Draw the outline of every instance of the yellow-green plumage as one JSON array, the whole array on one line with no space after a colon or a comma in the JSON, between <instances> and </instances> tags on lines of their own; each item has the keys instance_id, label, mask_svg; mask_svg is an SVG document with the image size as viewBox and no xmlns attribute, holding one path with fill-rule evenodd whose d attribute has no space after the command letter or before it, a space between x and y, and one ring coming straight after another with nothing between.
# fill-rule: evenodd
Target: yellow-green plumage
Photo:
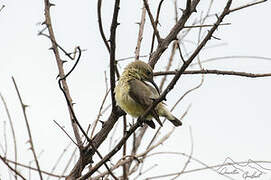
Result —
<instances>
[{"instance_id":1,"label":"yellow-green plumage","mask_svg":"<svg viewBox=\"0 0 271 180\"><path fill-rule=\"evenodd\" d=\"M153 75L152 68L147 64L141 61L136 61L129 64L125 69L121 76L115 89L115 98L118 106L119 106L127 113L134 117L138 117L144 113L146 109L150 106L153 100L159 97L158 89L156 85L153 81ZM169 120L176 126L183 124L168 111L161 101L156 107L154 112L145 119L151 120L153 115L158 114L158 116L162 116L167 118ZM155 87L155 88L150 85L146 83L146 81L151 82ZM160 119L155 118L159 123L161 125Z\"/></svg>"}]
</instances>

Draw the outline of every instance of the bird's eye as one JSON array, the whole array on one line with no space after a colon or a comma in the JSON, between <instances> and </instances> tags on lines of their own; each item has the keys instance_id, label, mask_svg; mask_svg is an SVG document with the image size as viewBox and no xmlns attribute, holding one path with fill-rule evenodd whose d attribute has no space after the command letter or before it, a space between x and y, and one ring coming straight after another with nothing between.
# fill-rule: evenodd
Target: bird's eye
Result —
<instances>
[{"instance_id":1,"label":"bird's eye","mask_svg":"<svg viewBox=\"0 0 271 180\"><path fill-rule=\"evenodd\" d=\"M150 76L152 74L151 71L147 71L147 75Z\"/></svg>"}]
</instances>

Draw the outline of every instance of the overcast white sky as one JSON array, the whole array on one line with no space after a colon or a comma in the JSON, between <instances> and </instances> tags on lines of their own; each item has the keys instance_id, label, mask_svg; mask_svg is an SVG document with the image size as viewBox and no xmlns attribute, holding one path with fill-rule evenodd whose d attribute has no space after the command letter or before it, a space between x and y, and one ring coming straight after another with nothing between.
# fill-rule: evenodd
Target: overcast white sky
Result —
<instances>
[{"instance_id":1,"label":"overcast white sky","mask_svg":"<svg viewBox=\"0 0 271 180\"><path fill-rule=\"evenodd\" d=\"M14 76L25 104L29 105L27 113L32 131L33 140L38 153L43 152L39 157L42 169L50 170L58 157L70 141L62 131L54 124L53 119L63 125L68 133L72 134L66 103L56 81L57 73L56 63L53 54L49 49L50 43L47 38L36 35L44 27L39 24L44 21L43 0L18 1L14 0L0 0L0 6L4 3L5 7L0 13L0 91L7 103L15 126L20 162L27 164L33 159L27 143L28 138L21 108L11 78ZM180 117L188 106L192 104L189 112L184 121L184 126L176 128L173 136L157 151L169 151L190 153L191 144L188 127L192 127L194 147L193 156L209 165L221 164L228 156L235 161L262 160L270 160L271 145L269 139L271 137L270 104L271 77L253 79L241 77L228 76L206 75L203 86L186 97L174 111L175 115ZM109 56L99 34L96 11L96 1L80 0L82 1L55 1L56 7L52 7L52 19L57 41L68 51L72 51L75 46L80 45L81 49L86 49L77 68L68 80L72 98L76 102L75 109L79 120L85 128L96 118L105 91L104 70L109 71ZM222 41L212 39L208 46L228 43L226 45L207 49L201 52L200 59L204 60L210 58L233 55L271 57L270 44L271 40L270 1L262 4L236 12L228 16L225 21L232 25L220 27L214 34ZM116 57L121 58L133 56L137 37L138 27L135 23L140 21L142 1L121 1L119 21L121 25L117 28L117 48ZM258 73L271 73L271 64L270 60L240 58L223 60L203 64L205 69L231 70ZM155 163L160 164L152 171L141 178L180 171L185 163L186 158L174 155L162 155L154 156L145 164L146 169ZM166 104L171 108L177 98L200 82L201 76L197 75L184 75L168 95ZM166 35L174 22L174 15L173 0L166 0L161 14L160 29L162 37ZM8 158L13 159L13 147L11 134L6 113L1 101L0 106L0 143L4 147L4 129L6 123L8 145ZM225 177L209 170L183 175L178 179L225 179ZM113 2L104 0L102 8L105 32L109 35ZM147 20L141 55L148 54L152 29L147 17ZM169 54L169 50L161 58L156 70L163 70ZM226 1L216 2L210 13L220 12ZM0 166L0 179L8 179L7 170L1 161ZM202 1L194 18L198 17L202 10L206 10L207 2ZM168 122L163 128L161 136L173 127ZM201 167L196 162L192 161L186 170ZM264 170L266 174L257 179L271 178L271 171ZM233 2L233 8L251 1ZM107 152L107 143L100 147L103 154ZM155 131L149 130L146 142L150 139ZM157 2L150 0L151 7L157 7ZM177 55L174 64L176 68L180 61ZM120 64L122 70L130 60ZM262 166L271 169L271 164L262 164ZM231 175L232 178L239 179L243 177ZM194 46L187 44L190 52ZM179 7L183 7L183 2L179 0ZM185 40L195 40L195 37L190 37ZM74 147L69 147L68 154L72 151ZM66 67L67 71L72 63L68 63ZM101 118L106 121L107 113ZM56 172L61 172L62 165ZM158 77L155 81L160 82ZM64 60L68 58L61 56Z\"/></svg>"}]
</instances>

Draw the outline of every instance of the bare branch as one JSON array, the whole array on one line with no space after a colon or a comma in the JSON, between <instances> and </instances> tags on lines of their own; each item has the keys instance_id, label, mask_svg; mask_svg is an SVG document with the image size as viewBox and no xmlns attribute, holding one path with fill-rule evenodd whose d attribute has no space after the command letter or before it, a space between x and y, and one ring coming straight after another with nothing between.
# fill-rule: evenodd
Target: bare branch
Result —
<instances>
[{"instance_id":1,"label":"bare branch","mask_svg":"<svg viewBox=\"0 0 271 180\"><path fill-rule=\"evenodd\" d=\"M201 24L203 25L194 25L188 26L184 26L184 28L200 28L207 27L211 27L214 25L205 24L207 25ZM231 23L222 23L218 26L228 25L231 25Z\"/></svg>"},{"instance_id":2,"label":"bare branch","mask_svg":"<svg viewBox=\"0 0 271 180\"><path fill-rule=\"evenodd\" d=\"M262 3L268 1L266 0L261 0L259 1L253 2L246 5L245 5L232 9L229 10L230 13L236 11L249 7Z\"/></svg>"},{"instance_id":3,"label":"bare branch","mask_svg":"<svg viewBox=\"0 0 271 180\"><path fill-rule=\"evenodd\" d=\"M205 69L201 70L188 70L183 72L183 74L209 74L224 75L228 75L239 76L253 78L263 77L267 77L271 76L271 73L263 73L259 74L255 73L241 72L232 71L216 70L210 70ZM154 76L167 75L174 75L178 72L176 71L169 71L165 72L156 72L155 71Z\"/></svg>"},{"instance_id":4,"label":"bare branch","mask_svg":"<svg viewBox=\"0 0 271 180\"><path fill-rule=\"evenodd\" d=\"M78 147L80 146L76 144L76 143L71 137L65 130L57 121L53 120L56 125L63 131L74 144Z\"/></svg>"},{"instance_id":5,"label":"bare branch","mask_svg":"<svg viewBox=\"0 0 271 180\"><path fill-rule=\"evenodd\" d=\"M220 57L217 57L206 59L200 62L203 63L201 64L206 63L220 60L229 59L242 59L240 58L247 59L259 59L269 61L271 61L271 58L267 57L255 56L224 56ZM190 65L191 67L197 64L198 63L191 63Z\"/></svg>"},{"instance_id":6,"label":"bare branch","mask_svg":"<svg viewBox=\"0 0 271 180\"><path fill-rule=\"evenodd\" d=\"M21 96L16 83L14 78L12 76L12 80L16 90L20 103L22 108L25 121L26 125L29 138L30 148L33 154L35 161L38 171L39 175L41 180L43 179L38 160L35 150L32 137L30 127L28 121L28 119L26 115L26 109L27 105L24 104L22 100Z\"/></svg>"},{"instance_id":7,"label":"bare branch","mask_svg":"<svg viewBox=\"0 0 271 180\"><path fill-rule=\"evenodd\" d=\"M131 59L135 59L137 57L135 56L131 56L129 57L122 58L115 60L118 62L127 60ZM141 55L137 58L139 58L144 57L142 58L147 57L149 56L147 55Z\"/></svg>"},{"instance_id":8,"label":"bare branch","mask_svg":"<svg viewBox=\"0 0 271 180\"><path fill-rule=\"evenodd\" d=\"M111 91L112 107L112 111L115 111L116 109L116 103L114 90L115 88L115 76L116 66L115 57L116 39L116 29L118 25L119 25L117 21L118 17L120 0L115 0L115 4L114 9L112 21L110 31L110 79Z\"/></svg>"},{"instance_id":9,"label":"bare branch","mask_svg":"<svg viewBox=\"0 0 271 180\"><path fill-rule=\"evenodd\" d=\"M102 101L102 103L99 110L96 120L94 121L92 131L90 137L92 138L97 125L98 121L100 118L102 114L102 110L106 99L110 91L111 90L108 90L105 95Z\"/></svg>"},{"instance_id":10,"label":"bare branch","mask_svg":"<svg viewBox=\"0 0 271 180\"><path fill-rule=\"evenodd\" d=\"M142 9L141 20L139 24L139 31L138 36L137 43L135 51L135 60L139 60L140 52L141 42L143 38L143 34L145 22L146 10L146 9L144 6Z\"/></svg>"},{"instance_id":11,"label":"bare branch","mask_svg":"<svg viewBox=\"0 0 271 180\"><path fill-rule=\"evenodd\" d=\"M110 47L104 33L103 28L102 22L101 11L102 0L98 0L97 7L98 18L98 22L100 34L107 49L110 54Z\"/></svg>"},{"instance_id":12,"label":"bare branch","mask_svg":"<svg viewBox=\"0 0 271 180\"><path fill-rule=\"evenodd\" d=\"M123 118L123 136L125 136L127 129L127 122L126 115L124 115ZM128 169L125 163L123 166L123 178L124 180L128 180ZM127 147L126 141L123 146L123 152L122 156L125 157L126 155L126 145Z\"/></svg>"}]
</instances>

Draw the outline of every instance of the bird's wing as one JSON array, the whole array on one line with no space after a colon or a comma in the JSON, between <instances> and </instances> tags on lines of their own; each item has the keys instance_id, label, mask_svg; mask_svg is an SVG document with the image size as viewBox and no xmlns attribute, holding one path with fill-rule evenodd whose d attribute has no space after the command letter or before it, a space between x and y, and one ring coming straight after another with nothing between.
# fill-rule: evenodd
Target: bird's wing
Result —
<instances>
[{"instance_id":1,"label":"bird's wing","mask_svg":"<svg viewBox=\"0 0 271 180\"><path fill-rule=\"evenodd\" d=\"M148 108L152 103L154 98L155 99L159 97L159 96L158 92L152 87L149 85L139 80L135 79L129 81L129 86L130 86L129 90L129 94L132 99L139 104L144 108ZM151 114L162 127L162 123L156 111L154 109L151 113Z\"/></svg>"},{"instance_id":2,"label":"bird's wing","mask_svg":"<svg viewBox=\"0 0 271 180\"><path fill-rule=\"evenodd\" d=\"M152 99L154 98L154 95L152 91L149 87L148 85L141 81L136 79L132 79L134 80L130 80L129 83L130 88L129 89L129 94L132 99L136 102L141 105L145 108L149 107L152 103Z\"/></svg>"}]
</instances>

